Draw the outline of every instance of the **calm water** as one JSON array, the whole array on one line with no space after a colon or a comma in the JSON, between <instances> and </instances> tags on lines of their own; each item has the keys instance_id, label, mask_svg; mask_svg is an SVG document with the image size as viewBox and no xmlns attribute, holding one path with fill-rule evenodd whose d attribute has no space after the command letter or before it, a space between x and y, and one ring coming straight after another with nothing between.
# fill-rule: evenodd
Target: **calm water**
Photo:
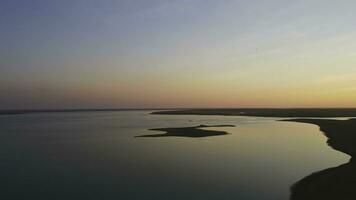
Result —
<instances>
[{"instance_id":1,"label":"calm water","mask_svg":"<svg viewBox=\"0 0 356 200\"><path fill-rule=\"evenodd\" d=\"M334 150L326 145L326 139L317 126L290 122L278 122L270 118L207 116L177 116L149 115L149 111L124 111L116 112L56 113L0 116L0 153L1 199L104 199L229 199L276 200L289 198L289 189L292 184L313 172L339 165L348 161L349 156ZM154 138L135 138L134 136L153 133L150 128L193 126L201 124L231 124L237 126L233 128L208 128L214 130L227 130L229 135L204 138L180 138L176 137Z\"/></svg>"}]
</instances>

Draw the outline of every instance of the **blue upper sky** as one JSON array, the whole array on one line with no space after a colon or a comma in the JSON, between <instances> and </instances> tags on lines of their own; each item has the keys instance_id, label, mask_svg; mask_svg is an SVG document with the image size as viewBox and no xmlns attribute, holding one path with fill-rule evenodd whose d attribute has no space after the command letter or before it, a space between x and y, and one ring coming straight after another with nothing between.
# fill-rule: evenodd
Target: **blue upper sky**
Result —
<instances>
[{"instance_id":1,"label":"blue upper sky","mask_svg":"<svg viewBox=\"0 0 356 200\"><path fill-rule=\"evenodd\" d=\"M0 108L57 108L126 107L311 107L352 107L356 106L356 1L348 0L333 1L323 0L169 0L62 0L58 1L42 0L0 0Z\"/></svg>"}]
</instances>

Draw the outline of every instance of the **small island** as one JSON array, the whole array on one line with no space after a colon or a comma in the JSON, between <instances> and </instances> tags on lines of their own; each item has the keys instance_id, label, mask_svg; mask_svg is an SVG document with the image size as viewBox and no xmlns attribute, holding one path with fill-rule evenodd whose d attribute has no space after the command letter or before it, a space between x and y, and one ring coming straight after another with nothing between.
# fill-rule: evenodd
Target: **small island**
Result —
<instances>
[{"instance_id":1,"label":"small island","mask_svg":"<svg viewBox=\"0 0 356 200\"><path fill-rule=\"evenodd\" d=\"M189 127L169 128L160 128L150 129L148 130L157 131L162 131L166 133L160 134L152 134L137 136L135 137L186 137L197 138L215 136L227 135L228 133L224 131L210 130L206 130L202 128L219 127L236 127L233 125L200 125L198 126Z\"/></svg>"}]
</instances>

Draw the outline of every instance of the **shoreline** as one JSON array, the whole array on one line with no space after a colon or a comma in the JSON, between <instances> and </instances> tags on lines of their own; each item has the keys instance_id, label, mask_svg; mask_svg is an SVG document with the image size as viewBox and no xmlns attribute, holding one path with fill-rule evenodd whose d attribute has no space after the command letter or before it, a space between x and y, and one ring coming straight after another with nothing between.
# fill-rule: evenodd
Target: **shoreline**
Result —
<instances>
[{"instance_id":1,"label":"shoreline","mask_svg":"<svg viewBox=\"0 0 356 200\"><path fill-rule=\"evenodd\" d=\"M327 138L327 143L331 148L344 153L350 155L351 157L348 163L335 167L316 172L306 177L294 184L291 188L291 200L301 200L324 199L328 200L335 199L356 199L356 193L355 189L356 179L356 163L354 157L356 154L356 118L346 120L316 119L295 119L279 120L282 121L286 121L312 124L317 125Z\"/></svg>"},{"instance_id":2,"label":"shoreline","mask_svg":"<svg viewBox=\"0 0 356 200\"><path fill-rule=\"evenodd\" d=\"M336 150L342 152L351 156L352 157L356 156L356 118L351 118L347 120L322 119L310 119L301 118L297 119L290 119L278 120L281 121L285 121L303 123L317 125L322 133L327 137L327 144Z\"/></svg>"}]
</instances>

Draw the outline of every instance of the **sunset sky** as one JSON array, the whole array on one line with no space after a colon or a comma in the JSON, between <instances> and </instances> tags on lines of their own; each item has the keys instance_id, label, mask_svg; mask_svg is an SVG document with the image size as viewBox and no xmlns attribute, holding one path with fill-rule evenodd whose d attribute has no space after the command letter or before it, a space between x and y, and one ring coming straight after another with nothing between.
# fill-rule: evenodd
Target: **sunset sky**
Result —
<instances>
[{"instance_id":1,"label":"sunset sky","mask_svg":"<svg viewBox=\"0 0 356 200\"><path fill-rule=\"evenodd\" d=\"M356 107L356 0L152 0L0 0L0 109L47 108L146 108L171 107Z\"/></svg>"}]
</instances>

